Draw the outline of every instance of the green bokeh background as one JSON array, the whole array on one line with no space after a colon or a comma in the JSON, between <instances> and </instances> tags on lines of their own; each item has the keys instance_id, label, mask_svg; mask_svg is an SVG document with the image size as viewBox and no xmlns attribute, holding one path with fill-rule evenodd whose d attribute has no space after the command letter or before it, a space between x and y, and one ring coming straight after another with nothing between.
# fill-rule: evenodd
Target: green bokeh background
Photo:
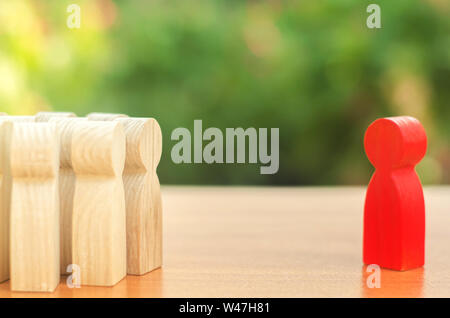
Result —
<instances>
[{"instance_id":1,"label":"green bokeh background","mask_svg":"<svg viewBox=\"0 0 450 318\"><path fill-rule=\"evenodd\" d=\"M371 1L349 0L287 1L202 1L96 0L80 1L72 0L26 1L0 1L0 110L12 114L33 114L40 110L73 111L82 116L90 112L117 112L135 116L157 118L163 131L163 155L158 171L162 184L255 184L278 185L333 185L366 184L373 170L365 156L362 144L364 131L371 122L380 116L415 115L425 126L429 139L428 153L417 169L425 184L450 183L450 0L389 0ZM280 169L276 175L259 175L259 165L233 164L173 164L169 154L175 142L170 140L170 133L177 127L193 128L193 119L203 119L203 127L255 127L280 128ZM366 27L367 7L372 2L381 6L382 29L370 29ZM81 8L81 29L69 29L66 24L68 4L77 3Z\"/></svg>"}]
</instances>

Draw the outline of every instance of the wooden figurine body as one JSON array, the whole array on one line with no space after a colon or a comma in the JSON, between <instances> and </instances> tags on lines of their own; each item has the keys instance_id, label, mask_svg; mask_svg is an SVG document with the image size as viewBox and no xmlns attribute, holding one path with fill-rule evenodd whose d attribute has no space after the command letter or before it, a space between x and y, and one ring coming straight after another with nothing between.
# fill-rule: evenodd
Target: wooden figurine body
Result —
<instances>
[{"instance_id":1,"label":"wooden figurine body","mask_svg":"<svg viewBox=\"0 0 450 318\"><path fill-rule=\"evenodd\" d=\"M364 264L376 264L382 267L395 270L406 270L424 266L425 232L425 207L422 186L419 178L415 171L415 165L422 159L426 152L427 142L425 131L419 121L411 117L404 116L378 119L370 125L366 132L364 143L367 156L376 169L369 184L366 196L364 218L363 258Z\"/></svg>"},{"instance_id":2,"label":"wooden figurine body","mask_svg":"<svg viewBox=\"0 0 450 318\"><path fill-rule=\"evenodd\" d=\"M10 206L11 184L11 178L9 166L9 160L8 156L11 138L12 124L10 121L0 121L0 282L2 282L9 279L10 275L9 264L10 256L9 258L10 232Z\"/></svg>"},{"instance_id":3,"label":"wooden figurine body","mask_svg":"<svg viewBox=\"0 0 450 318\"><path fill-rule=\"evenodd\" d=\"M152 118L120 118L115 120L124 126L126 138L126 160L123 175L126 202L127 232L127 274L141 275L162 266L162 214L160 186L156 170L161 156L162 146L162 140L161 131L157 121Z\"/></svg>"},{"instance_id":4,"label":"wooden figurine body","mask_svg":"<svg viewBox=\"0 0 450 318\"><path fill-rule=\"evenodd\" d=\"M66 270L68 265L72 264L71 235L73 197L75 180L75 176L70 162L71 130L72 125L66 121L59 125L60 120L65 119L82 119L76 117L76 114L72 112L59 112L43 111L35 114L35 122L51 122L57 125L60 135L60 162L59 185L60 211L60 268L61 274L67 274Z\"/></svg>"},{"instance_id":5,"label":"wooden figurine body","mask_svg":"<svg viewBox=\"0 0 450 318\"><path fill-rule=\"evenodd\" d=\"M77 122L86 121L86 118L80 118L76 117L72 118L64 118L59 116L55 116L48 120L57 126L60 136L60 160L59 183L60 211L60 269L62 274L67 274L67 267L74 262L72 262L72 228L73 206L75 183L75 174L72 167L71 157L72 135Z\"/></svg>"},{"instance_id":6,"label":"wooden figurine body","mask_svg":"<svg viewBox=\"0 0 450 318\"><path fill-rule=\"evenodd\" d=\"M12 182L10 226L10 247L11 287L12 291L53 291L57 286L60 280L59 231L58 177L59 159L59 150L58 135L55 126L47 123L13 123L10 151L10 158Z\"/></svg>"},{"instance_id":7,"label":"wooden figurine body","mask_svg":"<svg viewBox=\"0 0 450 318\"><path fill-rule=\"evenodd\" d=\"M9 116L3 113L0 117L0 123L2 126L0 142L1 142L0 153L1 162L0 165L1 172L0 195L0 282L7 280L10 276L10 214L11 192L12 179L11 178L9 150L11 140L12 126L12 122L34 122L35 118L32 116Z\"/></svg>"},{"instance_id":8,"label":"wooden figurine body","mask_svg":"<svg viewBox=\"0 0 450 318\"><path fill-rule=\"evenodd\" d=\"M125 137L122 124L115 122L85 122L77 122L72 133L72 143L71 154L72 166L76 176L73 209L72 241L73 263L80 267L82 285L112 286L122 279L126 274L126 226L125 203L122 175L125 159Z\"/></svg>"}]
</instances>

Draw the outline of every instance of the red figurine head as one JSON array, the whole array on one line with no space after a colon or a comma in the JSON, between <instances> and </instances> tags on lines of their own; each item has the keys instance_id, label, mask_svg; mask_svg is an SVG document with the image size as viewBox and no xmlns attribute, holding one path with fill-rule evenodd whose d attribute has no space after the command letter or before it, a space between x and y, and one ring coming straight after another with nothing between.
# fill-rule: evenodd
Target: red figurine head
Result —
<instances>
[{"instance_id":1,"label":"red figurine head","mask_svg":"<svg viewBox=\"0 0 450 318\"><path fill-rule=\"evenodd\" d=\"M414 166L423 158L426 152L427 144L427 139L424 128L418 120L412 117L404 116L396 117L380 118L373 122L368 128L365 135L364 142L365 150L368 157L373 166L378 169L393 169L406 166Z\"/></svg>"}]
</instances>

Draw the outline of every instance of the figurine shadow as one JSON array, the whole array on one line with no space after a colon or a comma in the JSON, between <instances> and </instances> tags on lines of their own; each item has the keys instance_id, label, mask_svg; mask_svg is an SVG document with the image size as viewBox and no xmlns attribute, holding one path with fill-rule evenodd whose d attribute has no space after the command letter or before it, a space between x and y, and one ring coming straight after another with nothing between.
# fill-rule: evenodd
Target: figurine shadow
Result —
<instances>
[{"instance_id":1,"label":"figurine shadow","mask_svg":"<svg viewBox=\"0 0 450 318\"><path fill-rule=\"evenodd\" d=\"M368 265L363 265L361 279L361 296L365 298L412 298L418 298L423 297L424 276L425 272L423 267L405 271L397 271L381 268L378 276L372 268L368 269ZM380 280L378 285L376 279Z\"/></svg>"}]
</instances>

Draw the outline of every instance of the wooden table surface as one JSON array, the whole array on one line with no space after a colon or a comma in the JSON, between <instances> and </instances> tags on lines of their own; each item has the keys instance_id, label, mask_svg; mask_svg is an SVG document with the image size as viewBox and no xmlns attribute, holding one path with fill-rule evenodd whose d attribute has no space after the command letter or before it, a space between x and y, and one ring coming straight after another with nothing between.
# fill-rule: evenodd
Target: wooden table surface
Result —
<instances>
[{"instance_id":1,"label":"wooden table surface","mask_svg":"<svg viewBox=\"0 0 450 318\"><path fill-rule=\"evenodd\" d=\"M164 219L164 267L143 276L128 276L114 287L82 287L78 289L69 289L62 277L62 282L54 293L25 293L9 292L9 281L0 285L0 297L450 297L450 187L425 187L426 209L426 264L424 268L405 272L381 271L381 289L369 289L366 284L367 273L362 263L362 226L364 195L365 188L346 187L326 188L172 187L167 186L162 188Z\"/></svg>"}]
</instances>

